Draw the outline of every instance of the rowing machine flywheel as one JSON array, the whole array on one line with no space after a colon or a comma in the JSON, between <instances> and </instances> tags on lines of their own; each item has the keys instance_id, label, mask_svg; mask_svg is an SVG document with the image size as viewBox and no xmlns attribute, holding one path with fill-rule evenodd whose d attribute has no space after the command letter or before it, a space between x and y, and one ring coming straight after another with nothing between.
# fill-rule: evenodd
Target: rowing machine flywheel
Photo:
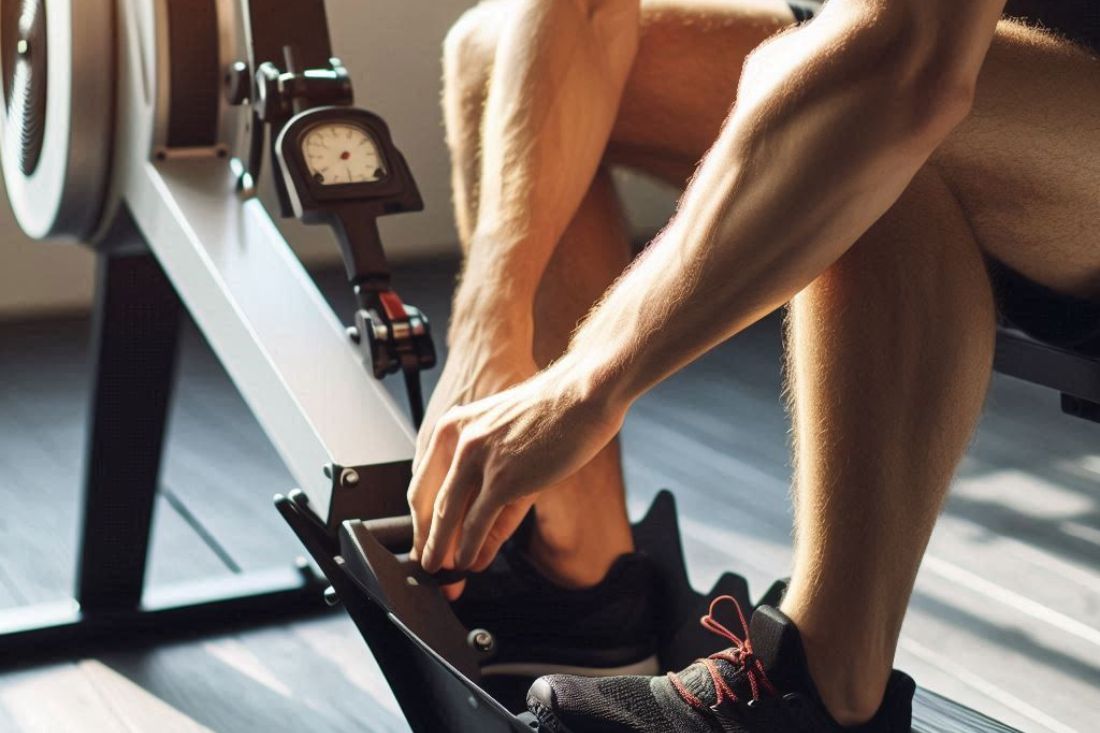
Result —
<instances>
[{"instance_id":1,"label":"rowing machine flywheel","mask_svg":"<svg viewBox=\"0 0 1100 733\"><path fill-rule=\"evenodd\" d=\"M46 105L47 63L45 22L45 8L40 0L13 0L2 3L4 16L0 24L3 35L3 70L4 96L13 137L18 140L20 169L25 176L33 174L40 156L43 141Z\"/></svg>"},{"instance_id":2,"label":"rowing machine flywheel","mask_svg":"<svg viewBox=\"0 0 1100 733\"><path fill-rule=\"evenodd\" d=\"M115 64L114 0L0 0L0 70L3 76L3 102L0 106L0 156L6 188L15 216L26 233L33 238L64 237L87 240L100 224L109 178L114 125L116 72Z\"/></svg>"}]
</instances>

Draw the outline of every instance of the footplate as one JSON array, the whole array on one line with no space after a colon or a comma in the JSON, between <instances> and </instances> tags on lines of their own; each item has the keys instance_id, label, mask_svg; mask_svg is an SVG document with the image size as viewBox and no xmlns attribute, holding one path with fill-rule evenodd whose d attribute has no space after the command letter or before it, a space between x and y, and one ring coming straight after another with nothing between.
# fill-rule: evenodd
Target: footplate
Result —
<instances>
[{"instance_id":1,"label":"footplate","mask_svg":"<svg viewBox=\"0 0 1100 733\"><path fill-rule=\"evenodd\" d=\"M335 538L309 507L305 494L296 491L288 497L276 497L277 506L331 582L330 598L342 602L370 647L413 731L439 733L538 731L538 721L524 709L522 696L496 696L487 690L479 668L491 655L479 649L476 631L464 628L439 590L437 578L427 574L406 556L411 543L411 521L407 518L344 521ZM673 495L663 490L633 530L637 549L648 554L656 564L663 584L659 627L670 632L658 643L661 669L677 670L718 650L719 641L698 624L713 597L730 594L745 608L752 608L747 581L734 573L725 573L707 595L691 588L685 564ZM1008 733L1013 730L935 694L920 689L914 702L914 733ZM770 605L778 603L785 587L777 582L761 600Z\"/></svg>"}]
</instances>

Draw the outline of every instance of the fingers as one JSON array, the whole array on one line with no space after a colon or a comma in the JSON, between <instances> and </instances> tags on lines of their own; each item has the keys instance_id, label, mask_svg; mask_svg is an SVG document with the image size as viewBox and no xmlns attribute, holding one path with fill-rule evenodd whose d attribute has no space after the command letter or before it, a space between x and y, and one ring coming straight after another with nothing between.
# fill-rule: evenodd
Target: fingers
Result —
<instances>
[{"instance_id":1,"label":"fingers","mask_svg":"<svg viewBox=\"0 0 1100 733\"><path fill-rule=\"evenodd\" d=\"M453 557L463 518L472 499L480 487L480 472L475 461L471 460L463 450L455 452L449 469L436 496L429 529L421 558L422 567L431 574L442 568L446 560Z\"/></svg>"},{"instance_id":2,"label":"fingers","mask_svg":"<svg viewBox=\"0 0 1100 733\"><path fill-rule=\"evenodd\" d=\"M457 568L468 569L478 558L481 550L496 527L502 512L501 507L488 499L489 491L483 489L471 503L462 527L462 535L456 550L455 560Z\"/></svg>"},{"instance_id":3,"label":"fingers","mask_svg":"<svg viewBox=\"0 0 1100 733\"><path fill-rule=\"evenodd\" d=\"M473 572L481 572L487 569L499 552L502 546L518 529L527 515L533 502L529 501L522 501L517 504L508 505L500 511L480 548L474 557L476 558L467 569Z\"/></svg>"},{"instance_id":4,"label":"fingers","mask_svg":"<svg viewBox=\"0 0 1100 733\"><path fill-rule=\"evenodd\" d=\"M452 411L441 419L427 441L427 447L416 468L409 489L409 502L413 517L413 547L409 557L419 562L426 572L435 574L443 567L465 569L487 566L523 520L531 500L513 504L506 498L511 492L501 485L497 471L492 473L494 486L486 485L485 465L487 444L484 436L470 434L461 417ZM444 591L448 596L460 594L461 588Z\"/></svg>"},{"instance_id":5,"label":"fingers","mask_svg":"<svg viewBox=\"0 0 1100 733\"><path fill-rule=\"evenodd\" d=\"M452 461L453 451L449 449L453 442L452 429L449 424L441 421L432 433L426 450L414 472L408 492L408 501L413 519L413 546L409 556L415 560L423 557L424 547L429 534L436 497Z\"/></svg>"}]
</instances>

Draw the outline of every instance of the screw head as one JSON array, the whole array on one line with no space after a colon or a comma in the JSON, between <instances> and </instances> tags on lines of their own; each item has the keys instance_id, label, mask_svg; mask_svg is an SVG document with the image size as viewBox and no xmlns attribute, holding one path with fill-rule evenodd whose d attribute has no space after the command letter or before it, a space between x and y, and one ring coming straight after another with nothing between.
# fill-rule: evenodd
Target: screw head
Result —
<instances>
[{"instance_id":1,"label":"screw head","mask_svg":"<svg viewBox=\"0 0 1100 733\"><path fill-rule=\"evenodd\" d=\"M474 629L469 634L467 638L469 645L480 652L491 652L495 645L495 640L492 634L488 631L484 629Z\"/></svg>"},{"instance_id":2,"label":"screw head","mask_svg":"<svg viewBox=\"0 0 1100 733\"><path fill-rule=\"evenodd\" d=\"M360 480L360 477L357 471L349 468L344 470L341 474L340 480L342 485L346 487L353 487L357 486Z\"/></svg>"},{"instance_id":3,"label":"screw head","mask_svg":"<svg viewBox=\"0 0 1100 733\"><path fill-rule=\"evenodd\" d=\"M231 105L238 106L247 102L251 93L251 78L247 64L242 61L236 61L230 66L225 75L224 82L224 89L227 102Z\"/></svg>"},{"instance_id":4,"label":"screw head","mask_svg":"<svg viewBox=\"0 0 1100 733\"><path fill-rule=\"evenodd\" d=\"M28 39L22 38L17 41L16 50L18 56L25 57L30 54L30 43Z\"/></svg>"}]
</instances>

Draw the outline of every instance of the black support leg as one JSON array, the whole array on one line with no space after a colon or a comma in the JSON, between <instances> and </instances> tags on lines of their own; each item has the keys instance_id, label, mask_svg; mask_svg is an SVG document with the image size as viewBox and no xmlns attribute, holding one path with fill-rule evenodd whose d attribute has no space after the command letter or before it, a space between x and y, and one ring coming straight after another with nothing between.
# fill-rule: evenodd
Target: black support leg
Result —
<instances>
[{"instance_id":1,"label":"black support leg","mask_svg":"<svg viewBox=\"0 0 1100 733\"><path fill-rule=\"evenodd\" d=\"M113 247L99 255L92 349L93 390L86 458L84 495L75 604L71 601L0 610L0 667L46 658L67 657L122 643L145 642L233 626L240 627L323 609L324 582L303 562L289 562L266 570L235 573L200 581L147 588L144 580L167 421L174 381L178 339L183 310L175 290L124 211L108 238ZM271 487L272 494L290 487Z\"/></svg>"},{"instance_id":2,"label":"black support leg","mask_svg":"<svg viewBox=\"0 0 1100 733\"><path fill-rule=\"evenodd\" d=\"M163 441L174 377L181 313L179 299L154 257L148 254L99 254L97 293L93 323L94 379L85 474L84 510L76 598L86 614L136 610L141 603L153 510L160 471Z\"/></svg>"}]
</instances>

